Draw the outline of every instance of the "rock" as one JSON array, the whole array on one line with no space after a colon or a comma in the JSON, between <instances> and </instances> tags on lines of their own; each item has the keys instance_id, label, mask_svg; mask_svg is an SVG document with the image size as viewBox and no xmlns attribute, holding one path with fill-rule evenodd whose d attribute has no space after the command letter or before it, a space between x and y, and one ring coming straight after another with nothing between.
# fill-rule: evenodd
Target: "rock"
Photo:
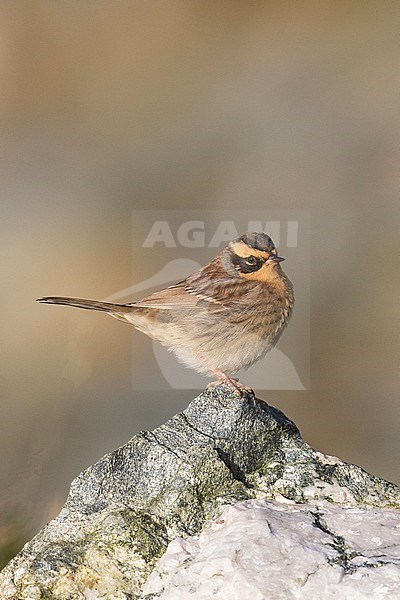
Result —
<instances>
[{"instance_id":1,"label":"rock","mask_svg":"<svg viewBox=\"0 0 400 600\"><path fill-rule=\"evenodd\" d=\"M392 509L345 507L322 500L313 505L279 501L247 500L225 508L219 516L204 527L200 535L173 540L143 587L144 598L166 600L208 600L212 598L228 600L252 600L300 598L304 600L365 599L400 598L400 544L399 515Z\"/></svg>"},{"instance_id":2,"label":"rock","mask_svg":"<svg viewBox=\"0 0 400 600\"><path fill-rule=\"evenodd\" d=\"M400 490L392 484L368 474L360 468L316 452L303 441L297 428L283 413L250 395L240 398L224 385L199 395L186 410L152 432L141 432L125 445L105 457L74 479L65 507L7 566L0 575L0 598L5 599L84 599L187 598L188 590L196 589L196 572L203 580L209 572L227 582L223 574L235 568L235 551L243 554L239 579L255 580L254 572L262 570L261 593L255 587L248 597L236 586L237 597L222 585L214 598L299 598L306 582L320 577L336 586L332 596L351 577L361 579L366 572L374 574L374 581L392 594L392 574L400 579L400 571L394 548L398 539L394 521L399 518ZM221 558L218 551L212 554L212 538L207 533L220 538ZM196 598L210 598L210 592L199 589ZM390 530L393 535L393 547L385 547ZM255 530L244 530L246 520L255 526ZM260 555L260 563L250 561L253 554ZM269 545L273 550L263 554L262 547ZM271 551L280 558L271 562ZM283 592L285 586L298 592ZM228 538L236 538L229 549ZM380 544L371 538L386 540ZM203 570L193 567L200 562Z\"/></svg>"}]
</instances>

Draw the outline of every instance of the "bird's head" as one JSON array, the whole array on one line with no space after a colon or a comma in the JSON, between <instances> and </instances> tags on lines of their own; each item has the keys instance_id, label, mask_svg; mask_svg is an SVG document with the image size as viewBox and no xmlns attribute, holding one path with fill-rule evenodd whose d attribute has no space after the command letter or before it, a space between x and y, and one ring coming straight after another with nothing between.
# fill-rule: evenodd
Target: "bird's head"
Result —
<instances>
[{"instance_id":1,"label":"bird's head","mask_svg":"<svg viewBox=\"0 0 400 600\"><path fill-rule=\"evenodd\" d=\"M225 267L230 273L243 278L263 282L267 282L272 280L283 273L279 265L285 259L279 256L273 242L269 236L265 233L252 232L243 235L235 240L231 241L224 251L223 262Z\"/></svg>"}]
</instances>

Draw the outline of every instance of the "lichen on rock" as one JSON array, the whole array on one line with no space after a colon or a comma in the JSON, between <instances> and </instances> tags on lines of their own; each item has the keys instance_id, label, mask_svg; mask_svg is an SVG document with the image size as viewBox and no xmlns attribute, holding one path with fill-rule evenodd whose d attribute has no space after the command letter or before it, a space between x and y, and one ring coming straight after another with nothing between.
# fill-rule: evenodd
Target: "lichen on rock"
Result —
<instances>
[{"instance_id":1,"label":"lichen on rock","mask_svg":"<svg viewBox=\"0 0 400 600\"><path fill-rule=\"evenodd\" d=\"M58 516L27 544L0 574L0 597L6 599L132 599L142 597L143 585L172 540L190 538L200 533L205 525L219 514L223 506L245 501L279 501L315 509L316 503L329 503L339 508L358 507L366 510L373 507L395 511L400 508L400 495L397 487L354 466L316 452L303 441L297 428L283 413L250 395L240 397L222 385L195 398L184 412L178 414L152 432L141 432L122 447L104 457L74 479L66 504Z\"/></svg>"}]
</instances>

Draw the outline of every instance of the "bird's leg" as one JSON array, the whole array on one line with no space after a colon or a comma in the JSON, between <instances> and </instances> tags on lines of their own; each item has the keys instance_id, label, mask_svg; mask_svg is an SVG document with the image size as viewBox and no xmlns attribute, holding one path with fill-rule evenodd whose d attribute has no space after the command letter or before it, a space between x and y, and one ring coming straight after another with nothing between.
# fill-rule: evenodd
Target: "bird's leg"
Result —
<instances>
[{"instance_id":1,"label":"bird's leg","mask_svg":"<svg viewBox=\"0 0 400 600\"><path fill-rule=\"evenodd\" d=\"M217 380L209 383L207 388L213 388L223 383L225 384L241 395L243 394L243 392L248 394L255 395L252 389L239 382L239 380L231 377L225 373L218 369L214 369L212 374L216 374Z\"/></svg>"}]
</instances>

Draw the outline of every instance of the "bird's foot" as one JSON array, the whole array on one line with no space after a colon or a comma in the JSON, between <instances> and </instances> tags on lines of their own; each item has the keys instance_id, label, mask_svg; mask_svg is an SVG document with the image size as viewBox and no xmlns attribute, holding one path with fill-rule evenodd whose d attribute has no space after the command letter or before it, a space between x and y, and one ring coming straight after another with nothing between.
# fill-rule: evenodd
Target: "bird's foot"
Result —
<instances>
[{"instance_id":1,"label":"bird's foot","mask_svg":"<svg viewBox=\"0 0 400 600\"><path fill-rule=\"evenodd\" d=\"M241 383L238 379L229 376L221 371L217 370L213 372L217 377L216 381L211 382L207 385L207 389L213 389L221 384L225 384L241 397L246 394L254 395L254 391L250 388Z\"/></svg>"}]
</instances>

